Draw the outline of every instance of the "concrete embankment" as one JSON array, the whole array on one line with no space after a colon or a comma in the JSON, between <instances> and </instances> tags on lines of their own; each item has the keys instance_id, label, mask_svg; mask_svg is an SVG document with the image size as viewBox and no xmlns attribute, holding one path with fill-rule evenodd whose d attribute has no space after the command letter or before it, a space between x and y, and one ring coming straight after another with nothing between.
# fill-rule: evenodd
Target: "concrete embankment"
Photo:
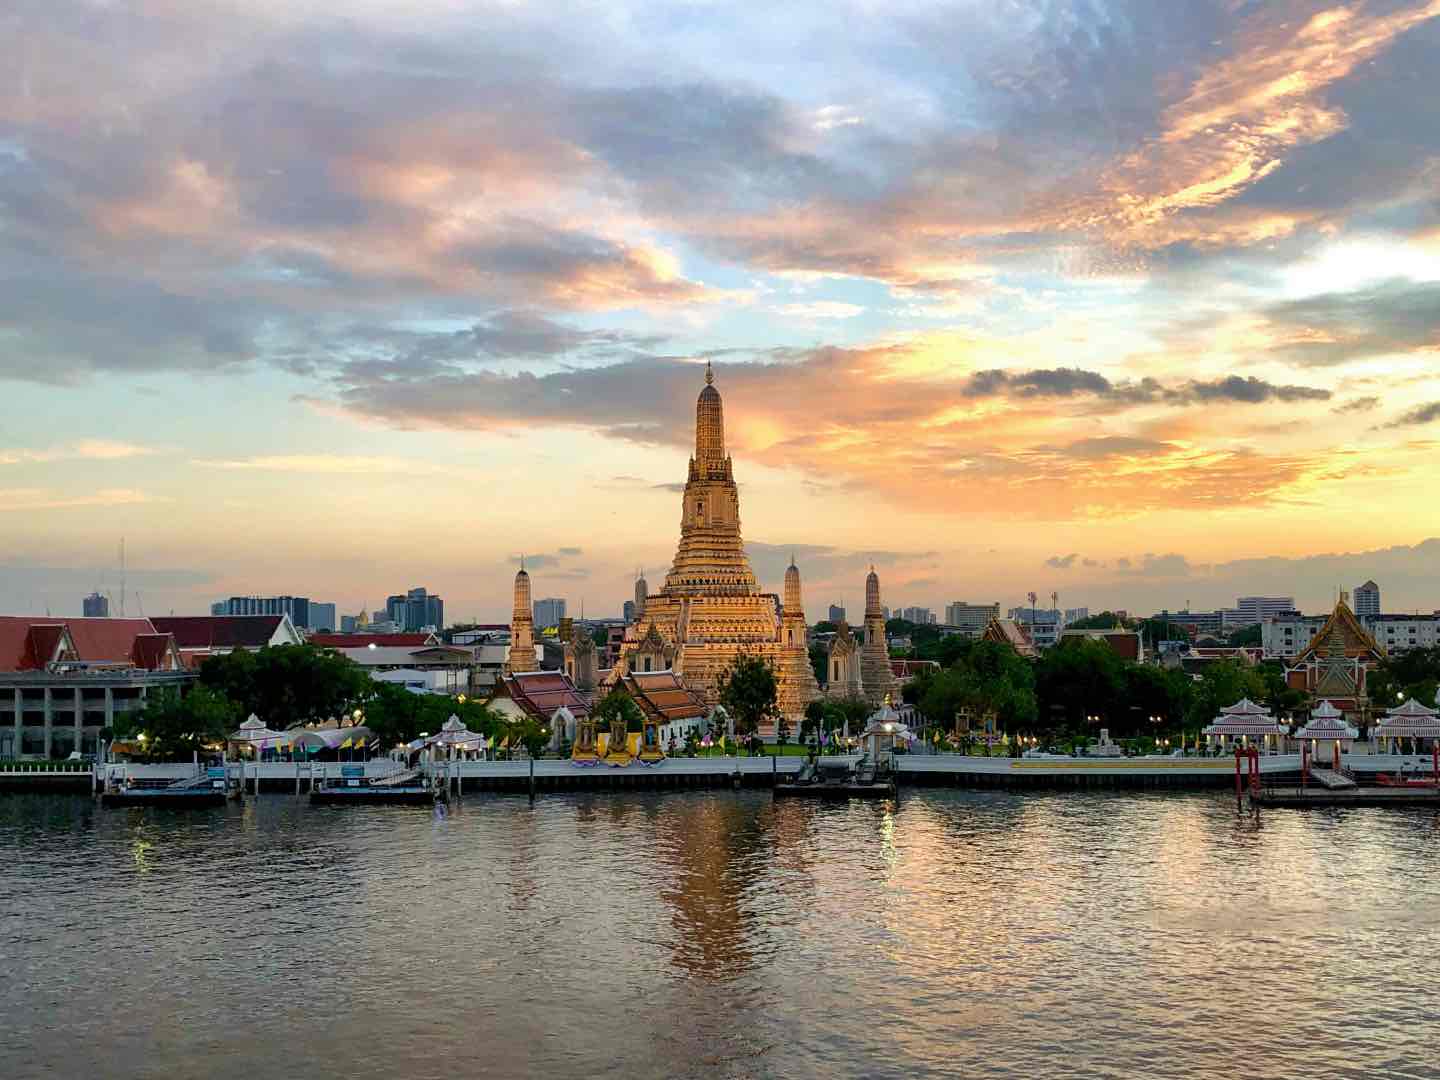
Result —
<instances>
[{"instance_id":1,"label":"concrete embankment","mask_svg":"<svg viewBox=\"0 0 1440 1080\"><path fill-rule=\"evenodd\" d=\"M1122 789L1230 789L1234 783L1234 758L1019 759L917 754L897 757L898 780L902 786L1013 790ZM563 760L538 760L533 765L533 786L536 793L626 790L676 790L735 787L765 788L801 768L800 757L729 758L674 758L649 767L636 763L621 769L601 764L582 768ZM530 761L433 762L425 770L448 784L450 791L528 793L532 784ZM260 793L307 793L320 777L338 778L345 763L274 763L244 766L244 793ZM0 791L89 791L93 783L90 771L48 772L0 770ZM1383 772L1418 771L1417 758L1355 754L1345 762L1362 779ZM1299 782L1299 755L1268 755L1260 759L1262 775L1270 783ZM124 766L136 779L177 779L195 774L193 764ZM367 776L381 777L399 767L393 761L377 760L365 764ZM232 763L232 783L240 782L241 766Z\"/></svg>"}]
</instances>

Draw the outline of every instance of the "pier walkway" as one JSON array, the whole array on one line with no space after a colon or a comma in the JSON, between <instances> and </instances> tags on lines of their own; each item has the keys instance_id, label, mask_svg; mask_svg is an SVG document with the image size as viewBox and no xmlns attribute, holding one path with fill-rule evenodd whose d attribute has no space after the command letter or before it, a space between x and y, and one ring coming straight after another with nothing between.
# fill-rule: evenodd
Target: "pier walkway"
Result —
<instances>
[{"instance_id":1,"label":"pier walkway","mask_svg":"<svg viewBox=\"0 0 1440 1080\"><path fill-rule=\"evenodd\" d=\"M1352 789L1357 786L1354 780L1330 769L1324 768L1317 768L1312 766L1310 770L1310 777L1326 788L1332 790L1341 790Z\"/></svg>"}]
</instances>

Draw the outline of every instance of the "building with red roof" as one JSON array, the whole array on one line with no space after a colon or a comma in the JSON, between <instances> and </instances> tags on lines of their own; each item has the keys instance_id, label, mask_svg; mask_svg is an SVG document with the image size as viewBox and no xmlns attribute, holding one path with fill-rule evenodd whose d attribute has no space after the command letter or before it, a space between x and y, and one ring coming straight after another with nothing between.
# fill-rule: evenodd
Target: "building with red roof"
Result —
<instances>
[{"instance_id":1,"label":"building with red roof","mask_svg":"<svg viewBox=\"0 0 1440 1080\"><path fill-rule=\"evenodd\" d=\"M303 643L303 639L288 615L264 615L155 617L150 620L159 632L172 634L188 666L197 666L206 656L226 654L238 650L257 651L263 647Z\"/></svg>"},{"instance_id":2,"label":"building with red roof","mask_svg":"<svg viewBox=\"0 0 1440 1080\"><path fill-rule=\"evenodd\" d=\"M0 758L62 758L73 752L96 753L101 730L114 726L117 715L141 708L147 696L163 687L187 688L194 680L171 633L158 629L149 618L59 618L32 616L0 616Z\"/></svg>"}]
</instances>

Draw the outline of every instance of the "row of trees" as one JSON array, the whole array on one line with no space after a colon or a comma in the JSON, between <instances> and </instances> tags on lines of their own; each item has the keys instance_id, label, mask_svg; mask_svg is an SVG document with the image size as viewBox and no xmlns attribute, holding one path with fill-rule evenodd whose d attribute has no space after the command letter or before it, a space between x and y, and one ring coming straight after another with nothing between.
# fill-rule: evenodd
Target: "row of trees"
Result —
<instances>
[{"instance_id":1,"label":"row of trees","mask_svg":"<svg viewBox=\"0 0 1440 1080\"><path fill-rule=\"evenodd\" d=\"M1105 642L1084 638L1068 639L1029 662L1001 643L947 638L956 658L940 670L920 677L907 688L906 696L932 724L949 729L961 711L977 718L992 713L1001 729L1065 734L1105 726L1116 738L1154 735L1178 729L1193 730L1210 722L1221 709L1246 697L1266 704L1278 712L1296 712L1309 707L1306 694L1287 688L1279 665L1246 666L1227 661L1210 664L1197 682L1178 670L1136 663L1121 658Z\"/></svg>"}]
</instances>

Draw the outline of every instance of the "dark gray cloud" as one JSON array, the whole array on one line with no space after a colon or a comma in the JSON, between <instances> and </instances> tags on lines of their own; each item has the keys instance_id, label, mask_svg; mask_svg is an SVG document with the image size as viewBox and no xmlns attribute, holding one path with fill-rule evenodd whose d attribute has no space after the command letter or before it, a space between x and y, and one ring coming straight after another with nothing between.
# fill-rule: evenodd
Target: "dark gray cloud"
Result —
<instances>
[{"instance_id":1,"label":"dark gray cloud","mask_svg":"<svg viewBox=\"0 0 1440 1080\"><path fill-rule=\"evenodd\" d=\"M1319 388L1291 385L1277 385L1255 377L1231 376L1209 382L1191 381L1178 392L1184 399L1201 402L1218 401L1257 404L1273 401L1289 402L1329 400L1332 395L1330 391Z\"/></svg>"},{"instance_id":2,"label":"dark gray cloud","mask_svg":"<svg viewBox=\"0 0 1440 1080\"><path fill-rule=\"evenodd\" d=\"M1127 559L1118 559L1117 564L1124 573L1149 577L1189 577L1195 568L1184 555L1177 553L1158 554L1146 552L1137 563Z\"/></svg>"},{"instance_id":3,"label":"dark gray cloud","mask_svg":"<svg viewBox=\"0 0 1440 1080\"><path fill-rule=\"evenodd\" d=\"M1050 568L1067 570L1073 567L1079 558L1078 554L1072 553L1064 556L1053 556L1045 560L1045 565Z\"/></svg>"},{"instance_id":4,"label":"dark gray cloud","mask_svg":"<svg viewBox=\"0 0 1440 1080\"><path fill-rule=\"evenodd\" d=\"M1425 425L1440 420L1440 402L1431 402L1413 408L1382 426L1391 429Z\"/></svg>"},{"instance_id":5,"label":"dark gray cloud","mask_svg":"<svg viewBox=\"0 0 1440 1080\"><path fill-rule=\"evenodd\" d=\"M1325 389L1294 385L1279 385L1254 377L1231 376L1211 381L1191 380L1167 387L1152 377L1128 382L1115 382L1096 372L1075 368L1024 371L988 370L971 375L962 392L965 396L981 397L1003 395L1018 398L1067 398L1085 396L1121 403L1201 404L1220 401L1247 404L1258 404L1272 401L1293 402L1329 400L1331 392Z\"/></svg>"},{"instance_id":6,"label":"dark gray cloud","mask_svg":"<svg viewBox=\"0 0 1440 1080\"><path fill-rule=\"evenodd\" d=\"M1407 279L1392 279L1353 292L1327 293L1271 305L1262 310L1270 326L1287 332L1284 337L1293 341L1277 348L1274 352L1297 364L1317 366L1331 365L1366 357L1440 346L1440 282L1418 282ZM1299 330L1313 335L1313 340L1292 343Z\"/></svg>"}]
</instances>

